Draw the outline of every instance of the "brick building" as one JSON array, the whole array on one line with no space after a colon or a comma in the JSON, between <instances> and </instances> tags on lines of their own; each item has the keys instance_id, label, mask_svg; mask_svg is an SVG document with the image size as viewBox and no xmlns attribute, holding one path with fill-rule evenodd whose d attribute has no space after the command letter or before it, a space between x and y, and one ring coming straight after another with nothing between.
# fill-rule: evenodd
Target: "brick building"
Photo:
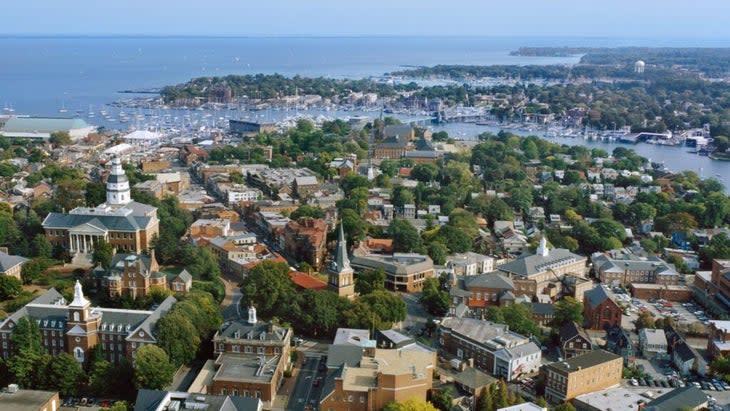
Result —
<instances>
[{"instance_id":1,"label":"brick building","mask_svg":"<svg viewBox=\"0 0 730 411\"><path fill-rule=\"evenodd\" d=\"M469 276L465 277L459 284L463 284L463 288L469 295L464 301L465 305L476 315L486 315L489 307L505 305L513 303L515 299L514 292L515 287L513 281L508 277L498 272L493 272L484 274Z\"/></svg>"},{"instance_id":2,"label":"brick building","mask_svg":"<svg viewBox=\"0 0 730 411\"><path fill-rule=\"evenodd\" d=\"M596 350L566 360L545 365L541 371L545 384L545 399L553 404L562 403L570 400L580 395L619 385L622 377L623 361L621 356L602 350Z\"/></svg>"},{"instance_id":3,"label":"brick building","mask_svg":"<svg viewBox=\"0 0 730 411\"><path fill-rule=\"evenodd\" d=\"M426 279L434 276L433 262L429 256L412 253L395 253L391 256L372 254L361 256L354 256L351 262L352 268L357 271L382 269L386 275L386 287L391 290L401 292L416 292L421 290Z\"/></svg>"},{"instance_id":4,"label":"brick building","mask_svg":"<svg viewBox=\"0 0 730 411\"><path fill-rule=\"evenodd\" d=\"M328 226L326 220L308 217L293 221L289 221L284 228L284 249L287 255L297 261L301 261L306 262L316 270L320 270L324 265L327 250L326 245L326 239Z\"/></svg>"},{"instance_id":5,"label":"brick building","mask_svg":"<svg viewBox=\"0 0 730 411\"><path fill-rule=\"evenodd\" d=\"M132 362L135 350L144 345L156 343L155 328L157 321L169 311L176 302L175 297L168 297L153 311L132 310L91 307L91 303L84 297L81 284L77 282L74 288L74 299L69 305L55 289L49 290L11 315L0 324L0 338L3 358L8 358L13 352L10 336L15 325L23 318L36 321L40 329L44 349L51 355L57 355L63 352L70 354L79 362L83 362L97 345L101 345L102 353L106 359L115 364L124 358Z\"/></svg>"},{"instance_id":6,"label":"brick building","mask_svg":"<svg viewBox=\"0 0 730 411\"><path fill-rule=\"evenodd\" d=\"M227 323L213 336L214 353L217 357L213 364L213 372L202 371L198 376L211 394L253 397L260 399L269 408L282 381L284 371L289 365L292 330L269 323L257 321L255 308L251 307L248 311L248 320Z\"/></svg>"},{"instance_id":7,"label":"brick building","mask_svg":"<svg viewBox=\"0 0 730 411\"><path fill-rule=\"evenodd\" d=\"M571 275L580 278L585 278L586 258L573 253L566 249L549 249L544 236L540 242L535 254L522 257L496 267L511 278L515 286L514 295L520 296L526 295L532 297L540 295L546 295L553 300L557 299L562 295L569 295L580 298L580 296L573 295L575 291L566 286L565 276Z\"/></svg>"},{"instance_id":8,"label":"brick building","mask_svg":"<svg viewBox=\"0 0 730 411\"><path fill-rule=\"evenodd\" d=\"M476 319L447 317L442 320L439 333L439 351L450 356L465 361L473 361L473 366L490 374L510 381L524 375L536 373L540 365L541 355L540 348L527 337L510 331L507 325Z\"/></svg>"},{"instance_id":9,"label":"brick building","mask_svg":"<svg viewBox=\"0 0 730 411\"><path fill-rule=\"evenodd\" d=\"M108 270L98 267L94 271L97 289L110 297L116 297L124 295L134 298L143 297L149 294L153 287L171 290L178 293L188 293L192 286L192 276L185 270L177 274L167 274L159 271L159 266L155 258L154 249L150 256L133 254L117 254L113 257L111 266Z\"/></svg>"},{"instance_id":10,"label":"brick building","mask_svg":"<svg viewBox=\"0 0 730 411\"><path fill-rule=\"evenodd\" d=\"M642 258L631 255L614 258L611 254L597 253L591 256L596 276L601 282L606 284L628 286L632 284L639 284L678 285L680 276L673 266L669 264L657 257Z\"/></svg>"},{"instance_id":11,"label":"brick building","mask_svg":"<svg viewBox=\"0 0 730 411\"><path fill-rule=\"evenodd\" d=\"M0 275L8 276L13 277L19 280L21 279L21 272L23 264L28 261L28 259L20 256L10 255L7 253L7 249L3 248L5 249L0 250Z\"/></svg>"},{"instance_id":12,"label":"brick building","mask_svg":"<svg viewBox=\"0 0 730 411\"><path fill-rule=\"evenodd\" d=\"M602 285L597 285L595 288L585 293L584 304L584 319L589 329L596 330L604 330L614 326L621 326L621 321L622 311L615 301L610 298Z\"/></svg>"},{"instance_id":13,"label":"brick building","mask_svg":"<svg viewBox=\"0 0 730 411\"><path fill-rule=\"evenodd\" d=\"M715 290L715 296L724 303L726 307L730 307L730 260L721 260L715 259L712 263L712 267L711 282L714 287L710 288Z\"/></svg>"}]
</instances>

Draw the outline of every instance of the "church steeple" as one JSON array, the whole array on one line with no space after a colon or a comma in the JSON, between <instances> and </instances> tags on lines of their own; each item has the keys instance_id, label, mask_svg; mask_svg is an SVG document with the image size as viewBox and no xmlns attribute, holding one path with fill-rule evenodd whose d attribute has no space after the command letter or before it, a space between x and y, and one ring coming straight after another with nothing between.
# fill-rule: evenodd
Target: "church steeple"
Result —
<instances>
[{"instance_id":1,"label":"church steeple","mask_svg":"<svg viewBox=\"0 0 730 411\"><path fill-rule=\"evenodd\" d=\"M538 247L536 251L536 254L541 256L546 258L549 254L549 249L547 243L546 237L544 234L541 239Z\"/></svg>"},{"instance_id":2,"label":"church steeple","mask_svg":"<svg viewBox=\"0 0 730 411\"><path fill-rule=\"evenodd\" d=\"M347 251L347 245L344 234L342 223L340 223L340 227L339 238L336 250L335 258L330 267L329 274L329 288L340 295L348 298L355 296L354 287L354 272L350 264Z\"/></svg>"},{"instance_id":3,"label":"church steeple","mask_svg":"<svg viewBox=\"0 0 730 411\"><path fill-rule=\"evenodd\" d=\"M129 182L123 169L119 158L115 157L112 161L111 173L107 179L106 194L106 204L110 206L122 206L127 204L132 201Z\"/></svg>"},{"instance_id":4,"label":"church steeple","mask_svg":"<svg viewBox=\"0 0 730 411\"><path fill-rule=\"evenodd\" d=\"M82 286L77 279L74 289L74 298L69 307L86 307L90 305L90 302L84 297L83 293Z\"/></svg>"}]
</instances>

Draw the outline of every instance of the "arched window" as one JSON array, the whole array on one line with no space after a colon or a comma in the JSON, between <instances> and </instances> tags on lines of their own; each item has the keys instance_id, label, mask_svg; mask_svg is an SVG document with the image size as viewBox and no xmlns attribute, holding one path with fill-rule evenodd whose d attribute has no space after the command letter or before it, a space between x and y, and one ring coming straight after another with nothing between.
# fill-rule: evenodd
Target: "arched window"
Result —
<instances>
[{"instance_id":1,"label":"arched window","mask_svg":"<svg viewBox=\"0 0 730 411\"><path fill-rule=\"evenodd\" d=\"M79 362L83 362L84 360L84 350L80 347L76 347L74 350L74 358Z\"/></svg>"},{"instance_id":2,"label":"arched window","mask_svg":"<svg viewBox=\"0 0 730 411\"><path fill-rule=\"evenodd\" d=\"M74 312L73 317L76 322L80 321L80 316L79 312Z\"/></svg>"}]
</instances>

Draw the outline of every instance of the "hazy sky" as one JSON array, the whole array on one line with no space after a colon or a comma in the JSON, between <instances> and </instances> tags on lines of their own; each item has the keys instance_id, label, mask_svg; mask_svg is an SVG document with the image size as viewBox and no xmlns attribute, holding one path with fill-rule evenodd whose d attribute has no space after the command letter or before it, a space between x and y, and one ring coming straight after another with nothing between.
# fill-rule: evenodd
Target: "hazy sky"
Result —
<instances>
[{"instance_id":1,"label":"hazy sky","mask_svg":"<svg viewBox=\"0 0 730 411\"><path fill-rule=\"evenodd\" d=\"M143 34L166 35L311 35L320 36L343 35L477 35L500 36L593 36L597 37L723 39L730 39L730 26L725 22L730 14L730 0L532 0L511 1L479 0L288 0L125 0L115 1L93 0L4 0L1 8L3 17L0 32L6 34Z\"/></svg>"}]
</instances>

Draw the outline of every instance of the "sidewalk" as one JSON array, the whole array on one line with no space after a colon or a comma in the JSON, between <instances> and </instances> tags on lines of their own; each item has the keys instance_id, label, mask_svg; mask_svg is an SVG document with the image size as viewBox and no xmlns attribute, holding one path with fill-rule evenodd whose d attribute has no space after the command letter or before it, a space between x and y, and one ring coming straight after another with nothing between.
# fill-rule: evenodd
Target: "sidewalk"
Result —
<instances>
[{"instance_id":1,"label":"sidewalk","mask_svg":"<svg viewBox=\"0 0 730 411\"><path fill-rule=\"evenodd\" d=\"M294 349L297 353L297 359L296 363L292 363L293 369L291 378L284 378L281 386L277 392L272 405L272 410L286 410L289 401L289 397L294 388L300 371L305 359L304 353L297 349Z\"/></svg>"}]
</instances>

